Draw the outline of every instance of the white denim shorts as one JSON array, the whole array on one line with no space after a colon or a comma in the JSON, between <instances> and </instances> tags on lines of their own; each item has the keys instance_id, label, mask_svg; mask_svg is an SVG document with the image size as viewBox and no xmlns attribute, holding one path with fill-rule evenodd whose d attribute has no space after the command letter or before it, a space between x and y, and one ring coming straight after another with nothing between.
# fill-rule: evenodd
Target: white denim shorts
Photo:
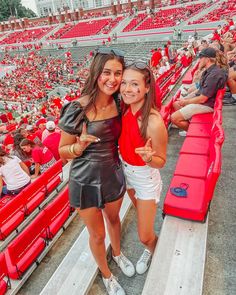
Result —
<instances>
[{"instance_id":1,"label":"white denim shorts","mask_svg":"<svg viewBox=\"0 0 236 295\"><path fill-rule=\"evenodd\" d=\"M160 196L162 189L162 182L159 170L155 168L153 168L147 165L143 166L134 166L129 164L122 160L122 163L126 181L127 189L134 189L135 191L135 196L137 199L146 200L154 200L157 204L160 200Z\"/></svg>"}]
</instances>

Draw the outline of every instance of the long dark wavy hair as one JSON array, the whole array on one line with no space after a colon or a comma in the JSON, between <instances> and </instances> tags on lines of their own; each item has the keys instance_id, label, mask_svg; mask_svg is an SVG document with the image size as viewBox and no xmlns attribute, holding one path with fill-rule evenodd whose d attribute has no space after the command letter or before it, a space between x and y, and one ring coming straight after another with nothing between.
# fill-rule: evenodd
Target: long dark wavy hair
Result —
<instances>
[{"instance_id":1,"label":"long dark wavy hair","mask_svg":"<svg viewBox=\"0 0 236 295\"><path fill-rule=\"evenodd\" d=\"M99 90L98 84L97 82L100 75L101 75L105 65L107 61L115 59L122 64L122 69L126 68L125 67L124 58L116 55L111 52L111 53L107 54L97 53L94 58L91 64L90 68L90 72L88 78L86 79L84 87L81 93L81 97L87 95L89 96L89 100L86 106L84 106L82 111L77 118L78 122L80 122L83 117L84 117L85 113L93 107L96 113L96 106L95 104L96 100ZM115 98L118 94L118 92L113 94Z\"/></svg>"},{"instance_id":2,"label":"long dark wavy hair","mask_svg":"<svg viewBox=\"0 0 236 295\"><path fill-rule=\"evenodd\" d=\"M159 111L156 100L156 92L155 79L151 70L148 66L143 69L136 68L135 63L126 67L126 69L131 69L141 73L143 75L146 87L150 87L148 92L145 96L145 100L143 105L141 109L140 108L141 114L141 119L140 117L141 123L140 131L143 138L143 139L147 139L147 129L149 117L152 108ZM123 104L122 109L122 113L124 114L128 108L128 105Z\"/></svg>"},{"instance_id":3,"label":"long dark wavy hair","mask_svg":"<svg viewBox=\"0 0 236 295\"><path fill-rule=\"evenodd\" d=\"M5 158L12 158L1 146L0 149L0 167L4 165L5 163Z\"/></svg>"}]
</instances>

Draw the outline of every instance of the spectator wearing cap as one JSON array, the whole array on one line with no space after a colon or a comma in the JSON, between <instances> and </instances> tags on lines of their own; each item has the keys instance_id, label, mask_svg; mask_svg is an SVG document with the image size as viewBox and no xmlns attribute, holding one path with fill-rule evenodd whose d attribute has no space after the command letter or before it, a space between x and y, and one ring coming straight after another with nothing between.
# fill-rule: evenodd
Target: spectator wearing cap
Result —
<instances>
[{"instance_id":1,"label":"spectator wearing cap","mask_svg":"<svg viewBox=\"0 0 236 295\"><path fill-rule=\"evenodd\" d=\"M55 159L58 160L60 159L59 152L58 152L61 135L59 132L56 132L56 126L54 122L52 121L48 121L46 124L46 129L48 132L48 134L43 141L43 145L47 147L52 153Z\"/></svg>"},{"instance_id":2,"label":"spectator wearing cap","mask_svg":"<svg viewBox=\"0 0 236 295\"><path fill-rule=\"evenodd\" d=\"M199 63L199 69L206 67L206 69L203 73L200 82L200 86L198 91L193 98L186 97L185 99L181 99L177 101L173 104L175 111L172 115L171 118L172 123L179 127L180 129L187 130L189 125L189 121L193 115L197 114L213 112L215 100L216 95L218 90L224 88L227 78L227 72L216 65L216 49L208 47L202 50L199 55L200 60Z\"/></svg>"},{"instance_id":3,"label":"spectator wearing cap","mask_svg":"<svg viewBox=\"0 0 236 295\"><path fill-rule=\"evenodd\" d=\"M21 149L25 152L31 154L33 163L35 164L35 171L33 175L31 175L32 180L33 179L38 177L40 173L42 173L52 166L56 161L53 155L49 149L41 144L42 145L37 145L32 141L28 139L23 139L20 144Z\"/></svg>"}]
</instances>

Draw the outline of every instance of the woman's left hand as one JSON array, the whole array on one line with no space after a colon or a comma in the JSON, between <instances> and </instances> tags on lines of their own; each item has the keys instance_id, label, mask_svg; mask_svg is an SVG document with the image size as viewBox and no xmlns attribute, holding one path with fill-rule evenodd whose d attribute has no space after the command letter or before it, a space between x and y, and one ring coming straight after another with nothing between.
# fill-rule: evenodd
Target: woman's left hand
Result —
<instances>
[{"instance_id":1,"label":"woman's left hand","mask_svg":"<svg viewBox=\"0 0 236 295\"><path fill-rule=\"evenodd\" d=\"M149 138L146 143L145 146L138 148L135 149L135 153L139 155L142 159L145 162L149 162L151 158L151 157L157 152L153 151L151 143L151 138Z\"/></svg>"}]
</instances>

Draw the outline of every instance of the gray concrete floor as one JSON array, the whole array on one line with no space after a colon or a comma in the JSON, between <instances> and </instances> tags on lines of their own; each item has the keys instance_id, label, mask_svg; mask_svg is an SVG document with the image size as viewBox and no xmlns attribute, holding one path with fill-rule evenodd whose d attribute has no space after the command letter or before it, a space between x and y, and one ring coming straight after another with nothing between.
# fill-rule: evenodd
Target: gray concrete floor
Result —
<instances>
[{"instance_id":1,"label":"gray concrete floor","mask_svg":"<svg viewBox=\"0 0 236 295\"><path fill-rule=\"evenodd\" d=\"M215 192L215 196L212 202L209 223L209 229L207 255L203 295L236 295L236 214L235 191L236 162L235 158L236 136L236 106L232 107L226 106L223 111L226 140L223 149L223 162L222 173ZM23 295L38 295L78 236L82 229L83 225L76 217L69 227L42 262L23 287L18 294ZM156 232L159 233L162 225L162 206L164 197L173 173L180 148L184 139L178 135L178 130L172 128L169 133L168 159L166 167L161 172L164 185L161 201L157 212L157 216L155 226ZM135 211L132 207L123 226L122 233L122 249L124 253L135 264L143 250L143 248L138 239L136 231L136 220ZM110 266L112 271L126 291L127 295L141 295L146 275L136 275L132 278L126 278L112 260ZM105 290L101 280L100 275L98 275L88 295L106 295Z\"/></svg>"}]
</instances>

